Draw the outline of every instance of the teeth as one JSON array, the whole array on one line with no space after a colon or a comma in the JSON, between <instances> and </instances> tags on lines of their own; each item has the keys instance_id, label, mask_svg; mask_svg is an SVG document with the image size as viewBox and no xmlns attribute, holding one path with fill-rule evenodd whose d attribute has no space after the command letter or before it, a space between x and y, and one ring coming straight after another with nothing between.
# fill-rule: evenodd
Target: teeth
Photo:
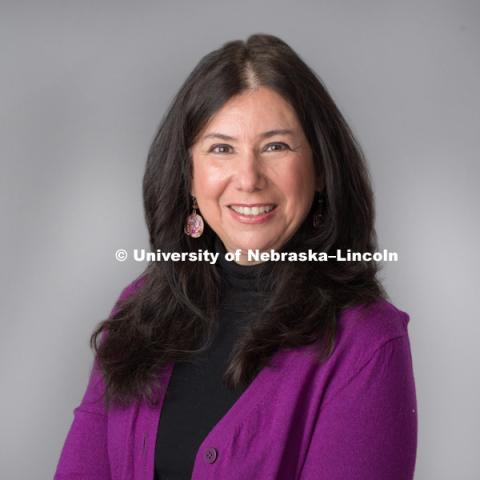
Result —
<instances>
[{"instance_id":1,"label":"teeth","mask_svg":"<svg viewBox=\"0 0 480 480\"><path fill-rule=\"evenodd\" d=\"M269 206L250 207L238 206L232 206L231 208L238 213L242 214L243 215L251 215L249 216L261 215L271 211L274 207L273 205Z\"/></svg>"}]
</instances>

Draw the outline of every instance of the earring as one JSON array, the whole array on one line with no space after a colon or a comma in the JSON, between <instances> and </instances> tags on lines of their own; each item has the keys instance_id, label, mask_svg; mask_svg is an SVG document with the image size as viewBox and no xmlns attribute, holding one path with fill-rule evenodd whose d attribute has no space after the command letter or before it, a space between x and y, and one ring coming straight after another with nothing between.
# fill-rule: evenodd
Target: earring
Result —
<instances>
[{"instance_id":1,"label":"earring","mask_svg":"<svg viewBox=\"0 0 480 480\"><path fill-rule=\"evenodd\" d=\"M197 203L196 198L192 196L193 204L193 212L187 217L184 228L184 233L189 236L193 238L197 238L201 236L203 232L204 228L204 222L202 216L197 213L198 204Z\"/></svg>"},{"instance_id":2,"label":"earring","mask_svg":"<svg viewBox=\"0 0 480 480\"><path fill-rule=\"evenodd\" d=\"M318 206L316 211L313 216L313 224L314 228L319 228L321 224L321 220L323 215L325 196L323 193L319 192L318 191L318 195L317 200Z\"/></svg>"}]
</instances>

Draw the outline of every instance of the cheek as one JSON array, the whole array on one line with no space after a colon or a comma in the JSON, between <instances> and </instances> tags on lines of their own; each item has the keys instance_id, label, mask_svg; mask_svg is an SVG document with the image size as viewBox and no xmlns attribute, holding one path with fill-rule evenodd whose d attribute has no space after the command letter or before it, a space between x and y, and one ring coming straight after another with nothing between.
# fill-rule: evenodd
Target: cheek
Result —
<instances>
[{"instance_id":1,"label":"cheek","mask_svg":"<svg viewBox=\"0 0 480 480\"><path fill-rule=\"evenodd\" d=\"M306 160L294 164L290 164L288 170L282 177L282 189L287 199L291 209L300 210L308 207L315 188L315 174L313 164Z\"/></svg>"},{"instance_id":2,"label":"cheek","mask_svg":"<svg viewBox=\"0 0 480 480\"><path fill-rule=\"evenodd\" d=\"M218 169L205 167L206 166L198 166L194 169L193 182L193 190L199 204L218 199L225 187L225 177Z\"/></svg>"}]
</instances>

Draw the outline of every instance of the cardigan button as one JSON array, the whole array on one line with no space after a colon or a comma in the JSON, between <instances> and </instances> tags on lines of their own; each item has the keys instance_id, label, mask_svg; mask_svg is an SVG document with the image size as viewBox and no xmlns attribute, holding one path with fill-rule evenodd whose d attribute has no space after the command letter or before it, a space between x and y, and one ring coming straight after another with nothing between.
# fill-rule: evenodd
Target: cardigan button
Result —
<instances>
[{"instance_id":1,"label":"cardigan button","mask_svg":"<svg viewBox=\"0 0 480 480\"><path fill-rule=\"evenodd\" d=\"M207 448L206 452L205 450L204 458L207 463L211 464L215 462L217 458L217 451L216 449L212 447L213 448Z\"/></svg>"}]
</instances>

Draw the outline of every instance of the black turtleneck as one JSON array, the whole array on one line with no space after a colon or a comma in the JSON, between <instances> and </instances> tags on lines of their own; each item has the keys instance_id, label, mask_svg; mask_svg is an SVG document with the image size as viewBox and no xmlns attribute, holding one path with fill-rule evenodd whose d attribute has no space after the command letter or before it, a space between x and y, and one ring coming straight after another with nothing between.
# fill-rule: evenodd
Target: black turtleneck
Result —
<instances>
[{"instance_id":1,"label":"black turtleneck","mask_svg":"<svg viewBox=\"0 0 480 480\"><path fill-rule=\"evenodd\" d=\"M242 265L228 261L224 258L225 248L217 236L214 250L220 254L216 264L222 279L217 333L212 344L207 351L196 356L192 362L176 362L174 366L165 397L158 427L155 456L155 480L190 480L196 454L201 443L214 426L226 413L243 392L245 387L232 390L225 385L222 378L234 343L240 333L241 328L257 310L261 299L259 295L262 265Z\"/></svg>"}]
</instances>

